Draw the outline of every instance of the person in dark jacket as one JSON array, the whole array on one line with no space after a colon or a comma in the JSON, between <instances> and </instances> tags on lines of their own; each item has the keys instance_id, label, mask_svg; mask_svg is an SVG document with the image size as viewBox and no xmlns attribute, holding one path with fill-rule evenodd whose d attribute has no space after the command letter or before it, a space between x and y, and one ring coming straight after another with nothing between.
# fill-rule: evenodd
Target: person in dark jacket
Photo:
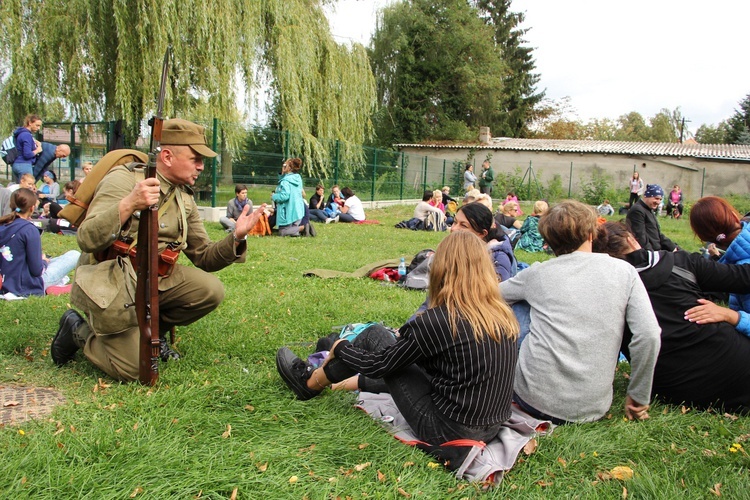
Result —
<instances>
[{"instance_id":1,"label":"person in dark jacket","mask_svg":"<svg viewBox=\"0 0 750 500\"><path fill-rule=\"evenodd\" d=\"M654 311L661 327L661 347L655 368L652 392L655 397L669 404L685 404L699 408L722 406L725 411L748 413L750 408L750 339L737 331L738 313L730 309L716 306L710 311L698 306L706 303L706 292L750 292L750 266L724 264L683 251L672 252L643 249L623 223L612 221L602 225L594 242L594 251L621 258L634 266L647 290ZM706 314L723 317L724 321L709 319Z\"/></svg>"},{"instance_id":2,"label":"person in dark jacket","mask_svg":"<svg viewBox=\"0 0 750 500\"><path fill-rule=\"evenodd\" d=\"M656 217L653 212L660 204L664 195L663 189L659 185L653 184L649 184L646 188L643 198L634 203L628 212L626 219L629 227L635 238L643 249L650 250L662 250L675 251L678 246L662 233Z\"/></svg>"}]
</instances>

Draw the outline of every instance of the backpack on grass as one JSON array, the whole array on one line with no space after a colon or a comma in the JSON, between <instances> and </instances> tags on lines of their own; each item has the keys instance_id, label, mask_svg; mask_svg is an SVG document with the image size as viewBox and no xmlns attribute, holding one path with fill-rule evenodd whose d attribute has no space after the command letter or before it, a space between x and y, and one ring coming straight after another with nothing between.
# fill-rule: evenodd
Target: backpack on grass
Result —
<instances>
[{"instance_id":1,"label":"backpack on grass","mask_svg":"<svg viewBox=\"0 0 750 500\"><path fill-rule=\"evenodd\" d=\"M98 161L89 174L82 183L74 195L67 196L68 203L59 213L59 217L66 219L75 226L79 226L84 220L91 201L99 183L108 172L114 167L135 162L146 164L148 160L148 154L136 150L128 149L118 149L110 152L105 155Z\"/></svg>"}]
</instances>

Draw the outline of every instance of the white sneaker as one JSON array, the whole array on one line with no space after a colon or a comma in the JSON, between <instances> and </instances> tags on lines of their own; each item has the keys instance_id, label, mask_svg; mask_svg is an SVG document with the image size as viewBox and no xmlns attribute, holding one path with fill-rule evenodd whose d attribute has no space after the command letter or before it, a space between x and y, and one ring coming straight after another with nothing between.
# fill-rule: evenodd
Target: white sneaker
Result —
<instances>
[{"instance_id":1,"label":"white sneaker","mask_svg":"<svg viewBox=\"0 0 750 500\"><path fill-rule=\"evenodd\" d=\"M332 220L335 222L339 222L339 215L336 215L334 219Z\"/></svg>"},{"instance_id":2,"label":"white sneaker","mask_svg":"<svg viewBox=\"0 0 750 500\"><path fill-rule=\"evenodd\" d=\"M334 220L333 218L326 218L325 223L326 224L328 224L335 221Z\"/></svg>"}]
</instances>

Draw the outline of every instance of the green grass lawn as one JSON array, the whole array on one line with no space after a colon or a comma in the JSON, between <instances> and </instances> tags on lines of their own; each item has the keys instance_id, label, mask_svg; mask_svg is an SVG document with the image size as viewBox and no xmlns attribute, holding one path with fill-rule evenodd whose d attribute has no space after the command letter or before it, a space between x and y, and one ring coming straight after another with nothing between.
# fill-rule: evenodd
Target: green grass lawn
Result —
<instances>
[{"instance_id":1,"label":"green grass lawn","mask_svg":"<svg viewBox=\"0 0 750 500\"><path fill-rule=\"evenodd\" d=\"M475 498L624 498L663 498L750 497L750 460L743 446L750 449L750 418L655 404L648 422L625 422L622 409L627 367L616 373L615 401L607 417L596 423L560 427L549 437L540 438L536 452L521 458L500 486L484 494L479 487L460 481L421 452L398 442L355 407L353 394L329 391L310 402L297 402L275 372L274 356L279 345L288 345L299 354L309 354L310 344L337 324L374 320L398 326L423 302L425 294L370 280L324 280L302 277L303 269L324 268L351 271L370 261L413 255L423 248L434 248L445 234L394 229L393 224L411 216L412 206L368 211L368 217L380 220L382 225L318 224L318 238L262 238L249 240L248 261L217 273L226 288L226 298L218 310L191 326L179 328L177 347L185 357L178 363L162 364L159 385L153 388L115 383L79 355L78 361L57 369L48 356L49 345L63 311L69 307L67 295L0 303L0 385L30 385L54 387L68 398L50 417L0 429L0 498L261 498ZM689 251L699 248L686 220L662 220L663 231ZM44 250L53 255L76 246L75 238L44 234ZM605 478L616 465L632 468L635 477L626 481ZM218 223L206 224L212 239L225 237ZM519 260L532 262L543 257L519 252Z\"/></svg>"}]
</instances>

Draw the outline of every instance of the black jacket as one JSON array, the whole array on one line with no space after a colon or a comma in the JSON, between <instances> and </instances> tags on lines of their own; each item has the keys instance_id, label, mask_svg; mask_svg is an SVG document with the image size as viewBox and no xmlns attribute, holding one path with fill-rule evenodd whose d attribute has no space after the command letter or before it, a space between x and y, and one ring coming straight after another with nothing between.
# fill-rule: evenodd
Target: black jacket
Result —
<instances>
[{"instance_id":1,"label":"black jacket","mask_svg":"<svg viewBox=\"0 0 750 500\"><path fill-rule=\"evenodd\" d=\"M643 248L647 250L664 250L673 251L677 245L661 233L659 225L655 215L641 198L629 210L627 216L627 222L636 239Z\"/></svg>"},{"instance_id":2,"label":"black jacket","mask_svg":"<svg viewBox=\"0 0 750 500\"><path fill-rule=\"evenodd\" d=\"M684 313L709 291L724 291L732 293L747 293L750 289L750 265L726 265L684 251L672 252L650 252L642 249L627 255L625 259L636 267L649 295L655 313L661 327L661 348L654 373L653 394L664 402L675 404L685 403L691 406L705 408L718 402L728 411L750 411L750 338L740 333L731 325L725 322L700 325L684 320ZM695 283L674 272L676 266L693 273Z\"/></svg>"}]
</instances>

